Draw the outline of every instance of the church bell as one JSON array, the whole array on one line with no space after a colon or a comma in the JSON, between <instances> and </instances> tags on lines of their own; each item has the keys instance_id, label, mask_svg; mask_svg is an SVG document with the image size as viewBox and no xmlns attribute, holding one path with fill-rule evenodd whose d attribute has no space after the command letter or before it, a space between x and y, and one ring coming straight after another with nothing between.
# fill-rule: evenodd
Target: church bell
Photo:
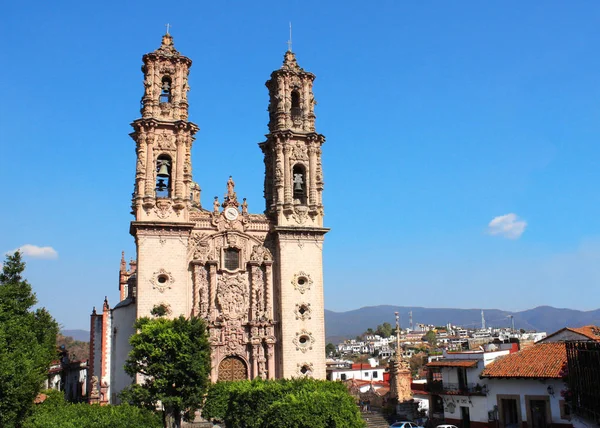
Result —
<instances>
[{"instance_id":1,"label":"church bell","mask_svg":"<svg viewBox=\"0 0 600 428\"><path fill-rule=\"evenodd\" d=\"M157 174L158 177L167 178L169 177L168 165L167 162L162 162L159 168L159 170Z\"/></svg>"}]
</instances>

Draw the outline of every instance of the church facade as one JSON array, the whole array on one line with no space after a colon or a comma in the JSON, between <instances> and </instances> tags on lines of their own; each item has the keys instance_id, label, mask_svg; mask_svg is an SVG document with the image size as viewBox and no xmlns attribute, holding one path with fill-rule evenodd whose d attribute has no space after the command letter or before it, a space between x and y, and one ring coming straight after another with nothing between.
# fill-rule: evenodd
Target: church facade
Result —
<instances>
[{"instance_id":1,"label":"church facade","mask_svg":"<svg viewBox=\"0 0 600 428\"><path fill-rule=\"evenodd\" d=\"M268 379L308 376L325 379L325 349L322 248L327 229L323 227L323 174L320 151L325 137L315 131L313 84L315 76L298 65L293 52L287 51L281 68L273 72L266 83L269 93L269 133L259 146L264 156L265 177L264 181L265 211L260 214L249 213L247 201L238 199L232 176L224 185L224 198L217 198L206 208L201 205L199 185L193 181L191 151L199 127L188 120L188 77L192 61L175 50L171 34L166 34L157 50L143 56L144 91L140 118L132 123L137 156L130 231L137 248L136 260L127 266L122 256L120 272L120 302L112 308L105 298L101 314L94 308L91 319L89 391L92 400L102 403L117 402L117 393L133 381L123 371L135 319L161 313L171 316L198 316L206 321L210 334L212 369L211 381L262 378Z\"/></svg>"}]
</instances>

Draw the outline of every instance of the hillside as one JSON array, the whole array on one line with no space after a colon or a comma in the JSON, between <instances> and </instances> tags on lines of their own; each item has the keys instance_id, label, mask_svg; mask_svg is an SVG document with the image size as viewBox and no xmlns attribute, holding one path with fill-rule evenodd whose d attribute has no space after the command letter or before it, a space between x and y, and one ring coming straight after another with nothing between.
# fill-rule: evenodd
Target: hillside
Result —
<instances>
[{"instance_id":1,"label":"hillside","mask_svg":"<svg viewBox=\"0 0 600 428\"><path fill-rule=\"evenodd\" d=\"M394 312L400 312L401 327L409 327L409 317L408 312L412 310L414 326L419 323L426 324L445 325L449 322L456 325L474 328L481 326L481 309L426 308L420 307L407 307L384 305L361 308L345 312L336 312L325 310L325 322L327 341L339 341L341 337L352 338L362 333L369 327L375 329L377 325L384 322L395 323ZM520 329L543 331L550 333L566 326L575 327L592 324L600 326L600 309L589 311L555 308L548 306L542 306L518 312L513 312L496 309L484 309L485 318L487 326L502 327L509 327L511 322L509 315L514 315L515 328Z\"/></svg>"}]
</instances>

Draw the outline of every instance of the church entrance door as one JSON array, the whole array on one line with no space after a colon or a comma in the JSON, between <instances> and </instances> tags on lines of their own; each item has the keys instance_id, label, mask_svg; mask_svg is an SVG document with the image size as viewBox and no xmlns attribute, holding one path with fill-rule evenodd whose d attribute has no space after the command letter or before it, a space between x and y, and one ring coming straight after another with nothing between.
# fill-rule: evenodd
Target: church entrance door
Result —
<instances>
[{"instance_id":1,"label":"church entrance door","mask_svg":"<svg viewBox=\"0 0 600 428\"><path fill-rule=\"evenodd\" d=\"M223 359L219 365L218 374L218 381L229 381L244 380L248 379L248 372L246 364L241 358L233 356Z\"/></svg>"}]
</instances>

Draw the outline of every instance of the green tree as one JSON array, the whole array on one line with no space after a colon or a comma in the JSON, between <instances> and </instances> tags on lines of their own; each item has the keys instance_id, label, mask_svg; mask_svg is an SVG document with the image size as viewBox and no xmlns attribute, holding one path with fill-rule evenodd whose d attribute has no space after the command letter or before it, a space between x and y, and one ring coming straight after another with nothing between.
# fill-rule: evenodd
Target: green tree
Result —
<instances>
[{"instance_id":1,"label":"green tree","mask_svg":"<svg viewBox=\"0 0 600 428\"><path fill-rule=\"evenodd\" d=\"M58 332L58 324L44 308L39 308L33 311L32 307L38 302L30 284L21 277L26 267L18 251L12 255L8 255L0 273L0 426L6 428L19 427L32 410L33 401L41 389L51 362L57 355L56 340Z\"/></svg>"},{"instance_id":2,"label":"green tree","mask_svg":"<svg viewBox=\"0 0 600 428\"><path fill-rule=\"evenodd\" d=\"M333 343L328 343L325 348L326 356L333 355L337 350L337 349Z\"/></svg>"},{"instance_id":3,"label":"green tree","mask_svg":"<svg viewBox=\"0 0 600 428\"><path fill-rule=\"evenodd\" d=\"M141 318L136 321L135 327L138 332L129 339L132 349L125 365L125 371L132 377L142 375L144 380L140 383L133 384L122 393L123 400L140 407L155 410L160 401L164 426L168 427L171 420L173 427L180 428L182 419L193 420L195 412L199 409L209 384L210 364L210 347L205 323L200 318L192 317L188 319L181 316L174 319L159 318L153 319Z\"/></svg>"},{"instance_id":4,"label":"green tree","mask_svg":"<svg viewBox=\"0 0 600 428\"><path fill-rule=\"evenodd\" d=\"M376 333L382 337L386 338L392 336L393 330L392 326L389 323L385 322L381 325L378 325L377 328Z\"/></svg>"},{"instance_id":5,"label":"green tree","mask_svg":"<svg viewBox=\"0 0 600 428\"><path fill-rule=\"evenodd\" d=\"M434 347L437 346L437 338L436 333L432 330L431 330L427 332L424 337L425 339L430 345Z\"/></svg>"}]
</instances>

